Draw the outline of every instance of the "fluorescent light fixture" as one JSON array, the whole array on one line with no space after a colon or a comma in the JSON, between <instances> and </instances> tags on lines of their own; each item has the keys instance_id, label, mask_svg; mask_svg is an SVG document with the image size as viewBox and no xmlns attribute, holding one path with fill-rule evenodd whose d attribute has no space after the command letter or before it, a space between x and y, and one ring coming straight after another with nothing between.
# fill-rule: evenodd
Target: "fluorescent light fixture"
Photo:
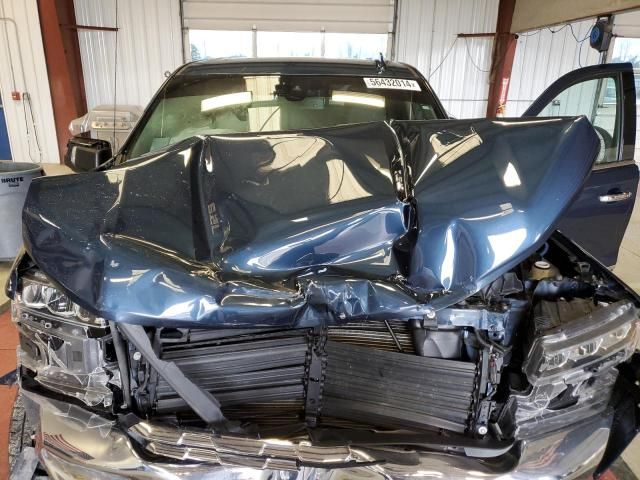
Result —
<instances>
[{"instance_id":1,"label":"fluorescent light fixture","mask_svg":"<svg viewBox=\"0 0 640 480\"><path fill-rule=\"evenodd\" d=\"M201 111L204 112L227 107L231 106L247 104L252 101L252 92L246 91L222 95L207 98L201 101Z\"/></svg>"},{"instance_id":2,"label":"fluorescent light fixture","mask_svg":"<svg viewBox=\"0 0 640 480\"><path fill-rule=\"evenodd\" d=\"M517 171L514 165L510 162L509 162L503 176L503 181L505 186L509 188L519 186L521 185L521 181Z\"/></svg>"},{"instance_id":3,"label":"fluorescent light fixture","mask_svg":"<svg viewBox=\"0 0 640 480\"><path fill-rule=\"evenodd\" d=\"M383 96L365 93L355 92L333 91L332 92L331 100L335 102L339 102L363 105L378 108L385 108L385 99Z\"/></svg>"}]
</instances>

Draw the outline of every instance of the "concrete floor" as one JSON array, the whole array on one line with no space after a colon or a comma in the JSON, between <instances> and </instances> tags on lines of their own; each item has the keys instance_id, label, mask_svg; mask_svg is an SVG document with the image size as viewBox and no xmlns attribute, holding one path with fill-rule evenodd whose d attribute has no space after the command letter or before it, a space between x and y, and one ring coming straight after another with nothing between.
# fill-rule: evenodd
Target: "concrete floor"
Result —
<instances>
[{"instance_id":1,"label":"concrete floor","mask_svg":"<svg viewBox=\"0 0 640 480\"><path fill-rule=\"evenodd\" d=\"M622 243L617 264L614 271L620 278L636 291L640 293L640 200L636 199L634 212ZM17 342L17 335L9 319L8 302L4 292L4 285L9 272L10 264L0 262L0 309L0 380L15 369L16 362L15 349ZM624 463L617 466L614 471L605 477L608 480L616 479L621 480L640 478L640 435L623 454ZM11 410L3 407L0 411L0 478L8 478L8 435L11 418ZM15 399L17 389L15 385L3 385L0 381L0 406L12 405ZM70 172L66 166L52 165L44 168L48 175L64 174Z\"/></svg>"},{"instance_id":2,"label":"concrete floor","mask_svg":"<svg viewBox=\"0 0 640 480\"><path fill-rule=\"evenodd\" d=\"M634 211L622 242L617 263L614 272L631 287L637 292L640 292L640 200L636 197Z\"/></svg>"},{"instance_id":3,"label":"concrete floor","mask_svg":"<svg viewBox=\"0 0 640 480\"><path fill-rule=\"evenodd\" d=\"M640 292L640 201L636 195L634 211L622 242L617 263L614 272L617 275L626 283L637 292ZM640 478L640 437L639 435L623 454L623 459L634 473L636 478Z\"/></svg>"}]
</instances>

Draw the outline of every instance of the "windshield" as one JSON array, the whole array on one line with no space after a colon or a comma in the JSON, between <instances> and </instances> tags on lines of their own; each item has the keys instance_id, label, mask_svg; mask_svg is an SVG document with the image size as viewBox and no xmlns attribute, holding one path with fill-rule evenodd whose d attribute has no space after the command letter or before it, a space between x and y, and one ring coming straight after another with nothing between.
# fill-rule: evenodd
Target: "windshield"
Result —
<instances>
[{"instance_id":1,"label":"windshield","mask_svg":"<svg viewBox=\"0 0 640 480\"><path fill-rule=\"evenodd\" d=\"M354 76L284 75L245 76L239 75L187 75L176 77L163 88L151 107L150 113L137 128L125 152L126 157L133 158L159 149L195 135L216 135L247 132L260 132L318 128L343 124L385 120L421 120L438 118L434 97L414 80L367 78Z\"/></svg>"}]
</instances>

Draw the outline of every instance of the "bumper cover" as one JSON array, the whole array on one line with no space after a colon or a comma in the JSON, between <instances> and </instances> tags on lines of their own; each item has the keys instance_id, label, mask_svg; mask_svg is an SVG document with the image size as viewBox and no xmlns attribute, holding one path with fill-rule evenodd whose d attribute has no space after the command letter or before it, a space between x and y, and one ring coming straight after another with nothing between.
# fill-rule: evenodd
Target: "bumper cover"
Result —
<instances>
[{"instance_id":1,"label":"bumper cover","mask_svg":"<svg viewBox=\"0 0 640 480\"><path fill-rule=\"evenodd\" d=\"M146 478L239 479L286 478L290 480L370 479L431 478L465 479L476 478L491 479L558 478L574 478L595 468L603 454L609 435L612 414L610 410L577 425L536 437L527 438L499 457L481 459L447 453L414 451L412 455L399 450L396 458L387 462L356 465L345 464L344 468L322 469L323 456L317 457L319 466L304 466L294 469L281 459L256 465L254 457L225 454L203 460L194 455L183 460L150 454L129 434L115 422L101 417L79 407L24 391L25 404L31 416L39 425L37 436L37 450L41 461L53 480L83 477L92 478L119 478L142 479ZM367 461L367 452L352 448L332 448L334 455L344 455L347 461ZM298 445L281 449L314 456L319 452ZM180 446L183 438L177 437L176 446Z\"/></svg>"}]
</instances>

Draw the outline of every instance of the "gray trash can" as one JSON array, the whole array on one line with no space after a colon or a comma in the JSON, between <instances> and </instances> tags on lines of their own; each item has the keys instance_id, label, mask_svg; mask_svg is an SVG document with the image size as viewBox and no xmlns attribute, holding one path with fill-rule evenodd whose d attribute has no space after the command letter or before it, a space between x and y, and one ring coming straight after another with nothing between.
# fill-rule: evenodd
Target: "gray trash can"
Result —
<instances>
[{"instance_id":1,"label":"gray trash can","mask_svg":"<svg viewBox=\"0 0 640 480\"><path fill-rule=\"evenodd\" d=\"M22 244L21 213L28 190L32 179L43 174L42 167L38 164L7 161L0 161L0 261L10 261L14 259Z\"/></svg>"}]
</instances>

